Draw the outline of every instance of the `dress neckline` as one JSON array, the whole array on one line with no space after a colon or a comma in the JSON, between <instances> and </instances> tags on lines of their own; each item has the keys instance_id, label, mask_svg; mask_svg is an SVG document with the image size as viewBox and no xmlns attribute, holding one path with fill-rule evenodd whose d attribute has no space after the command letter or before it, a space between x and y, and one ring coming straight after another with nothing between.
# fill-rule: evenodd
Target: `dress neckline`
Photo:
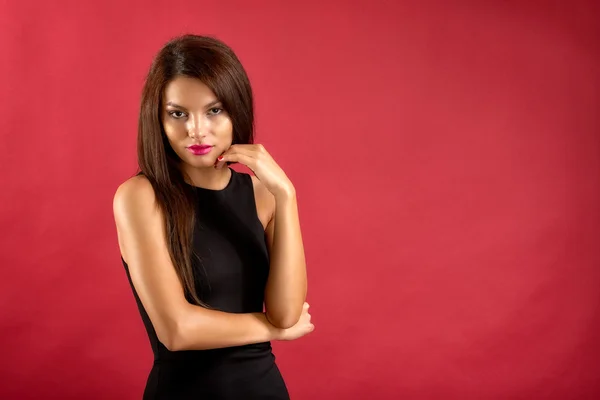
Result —
<instances>
[{"instance_id":1,"label":"dress neckline","mask_svg":"<svg viewBox=\"0 0 600 400\"><path fill-rule=\"evenodd\" d=\"M233 185L234 180L235 180L234 176L236 173L236 171L229 167L228 168L230 171L230 176L229 180L224 188L220 189L213 189L196 186L190 183L186 182L184 183L187 185L191 187L198 192L213 193L221 193L226 191L230 189Z\"/></svg>"}]
</instances>

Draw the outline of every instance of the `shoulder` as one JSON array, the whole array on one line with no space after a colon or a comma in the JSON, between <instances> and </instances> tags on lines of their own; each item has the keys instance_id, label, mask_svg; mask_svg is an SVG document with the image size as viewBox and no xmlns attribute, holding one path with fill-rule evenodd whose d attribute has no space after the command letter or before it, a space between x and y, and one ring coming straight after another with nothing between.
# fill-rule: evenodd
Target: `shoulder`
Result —
<instances>
[{"instance_id":1,"label":"shoulder","mask_svg":"<svg viewBox=\"0 0 600 400\"><path fill-rule=\"evenodd\" d=\"M144 175L139 175L129 179L121 184L117 189L113 198L113 211L116 219L125 219L133 215L140 214L146 214L154 208L155 200L155 192L149 180Z\"/></svg>"}]
</instances>

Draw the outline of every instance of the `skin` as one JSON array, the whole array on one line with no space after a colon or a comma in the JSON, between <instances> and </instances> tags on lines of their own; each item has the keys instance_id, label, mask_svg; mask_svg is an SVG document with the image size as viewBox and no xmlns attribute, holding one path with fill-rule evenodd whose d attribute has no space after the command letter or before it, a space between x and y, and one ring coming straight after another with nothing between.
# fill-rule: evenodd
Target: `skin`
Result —
<instances>
[{"instance_id":1,"label":"skin","mask_svg":"<svg viewBox=\"0 0 600 400\"><path fill-rule=\"evenodd\" d=\"M187 77L178 77L166 85L161 118L169 143L181 160L180 166L192 185L215 190L223 189L229 181L231 172L225 163L229 161L242 163L254 172L253 183L258 216L264 228L271 257L270 271L265 292L265 313L236 314L210 310L191 304L185 299L183 290L169 256L160 212L155 206L155 194L147 178L140 176L134 177L123 183L116 191L113 202L113 208L121 254L128 265L134 286L161 342L171 351L208 349L235 346L274 340L295 340L314 330L306 301L306 267L295 190L291 182L262 145L232 145L232 123L229 116L211 90L199 80ZM195 156L186 148L194 143L213 146L208 155Z\"/></svg>"}]
</instances>

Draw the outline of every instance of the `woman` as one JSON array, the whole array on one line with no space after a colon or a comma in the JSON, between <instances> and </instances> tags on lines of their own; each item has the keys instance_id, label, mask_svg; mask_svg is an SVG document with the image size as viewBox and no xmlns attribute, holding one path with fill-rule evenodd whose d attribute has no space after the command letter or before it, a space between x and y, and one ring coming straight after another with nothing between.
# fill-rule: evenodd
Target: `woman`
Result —
<instances>
[{"instance_id":1,"label":"woman","mask_svg":"<svg viewBox=\"0 0 600 400\"><path fill-rule=\"evenodd\" d=\"M144 391L144 399L288 399L289 395L275 362L269 341L298 339L313 330L305 299L307 287L305 260L294 186L262 145L253 145L253 98L248 78L240 62L229 47L214 38L186 35L172 40L163 47L152 64L142 94L138 136L139 173L122 184L115 193L113 207L122 260L152 347L155 360ZM236 172L229 167L230 163L241 163L253 171L254 175Z\"/></svg>"}]
</instances>

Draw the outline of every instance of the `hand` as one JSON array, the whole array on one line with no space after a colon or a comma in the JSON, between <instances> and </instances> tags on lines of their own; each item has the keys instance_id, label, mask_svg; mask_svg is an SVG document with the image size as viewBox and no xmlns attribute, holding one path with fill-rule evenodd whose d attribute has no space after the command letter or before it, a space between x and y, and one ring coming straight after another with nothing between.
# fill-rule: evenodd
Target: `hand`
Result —
<instances>
[{"instance_id":1,"label":"hand","mask_svg":"<svg viewBox=\"0 0 600 400\"><path fill-rule=\"evenodd\" d=\"M302 313L299 320L295 325L290 328L286 329L281 329L279 333L276 338L276 340L289 341L297 339L308 334L314 330L314 326L311 322L311 316L308 311L309 307L309 303L304 302Z\"/></svg>"},{"instance_id":2,"label":"hand","mask_svg":"<svg viewBox=\"0 0 600 400\"><path fill-rule=\"evenodd\" d=\"M237 162L247 166L274 196L287 195L293 194L294 188L291 182L283 171L261 144L252 145L248 144L243 144L239 145L233 145L220 156L215 164L215 168L220 169L228 162Z\"/></svg>"}]
</instances>

